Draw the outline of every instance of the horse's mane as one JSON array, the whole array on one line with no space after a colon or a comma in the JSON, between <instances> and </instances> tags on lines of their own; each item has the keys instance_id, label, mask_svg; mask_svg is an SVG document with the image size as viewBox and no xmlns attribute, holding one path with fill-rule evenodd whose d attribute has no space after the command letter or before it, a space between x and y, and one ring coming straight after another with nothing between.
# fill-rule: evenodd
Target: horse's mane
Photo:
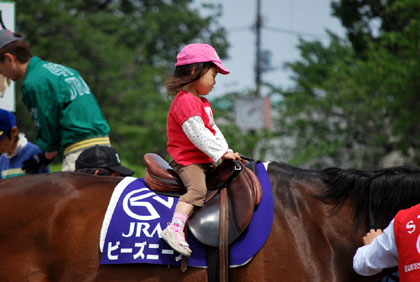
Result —
<instances>
[{"instance_id":1,"label":"horse's mane","mask_svg":"<svg viewBox=\"0 0 420 282\"><path fill-rule=\"evenodd\" d=\"M327 184L327 190L315 197L326 203L333 204L335 208L340 207L348 200L354 212L354 221L355 225L364 225L366 229L373 228L385 228L399 210L408 208L419 203L420 203L420 169L415 167L402 166L396 167L372 170L365 170L332 168L328 168L320 171L323 182Z\"/></svg>"},{"instance_id":2,"label":"horse's mane","mask_svg":"<svg viewBox=\"0 0 420 282\"><path fill-rule=\"evenodd\" d=\"M274 166L278 171L283 171L293 173L313 173L317 174L320 172L317 170L311 169L298 167L290 165L287 163L280 161L270 162L270 164L271 168L272 167Z\"/></svg>"}]
</instances>

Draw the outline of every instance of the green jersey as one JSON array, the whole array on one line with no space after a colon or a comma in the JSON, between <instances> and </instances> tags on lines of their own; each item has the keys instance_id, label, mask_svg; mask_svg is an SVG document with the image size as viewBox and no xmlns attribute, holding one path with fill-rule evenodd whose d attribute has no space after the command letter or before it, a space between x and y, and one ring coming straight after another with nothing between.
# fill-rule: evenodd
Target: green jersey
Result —
<instances>
[{"instance_id":1,"label":"green jersey","mask_svg":"<svg viewBox=\"0 0 420 282\"><path fill-rule=\"evenodd\" d=\"M32 57L27 67L24 81L21 89L22 91L23 101L30 112L37 132L37 137L36 142L43 152L48 152L57 151L62 154L64 149L69 146L80 141L98 137L108 136L110 128L104 118L97 102L89 87L77 71L65 66L48 62L36 57Z\"/></svg>"}]
</instances>

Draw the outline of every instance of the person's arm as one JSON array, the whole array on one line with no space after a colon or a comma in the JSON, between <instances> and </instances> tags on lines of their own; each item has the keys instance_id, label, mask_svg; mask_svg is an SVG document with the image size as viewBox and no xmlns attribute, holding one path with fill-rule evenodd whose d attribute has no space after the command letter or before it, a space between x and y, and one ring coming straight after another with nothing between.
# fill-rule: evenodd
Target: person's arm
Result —
<instances>
[{"instance_id":1,"label":"person's arm","mask_svg":"<svg viewBox=\"0 0 420 282\"><path fill-rule=\"evenodd\" d=\"M394 219L383 232L372 230L363 237L363 240L366 245L359 248L358 249L353 259L353 267L356 272L361 275L366 276L374 275L380 272L385 268L393 267L398 265L398 254L395 241L394 232Z\"/></svg>"},{"instance_id":2,"label":"person's arm","mask_svg":"<svg viewBox=\"0 0 420 282\"><path fill-rule=\"evenodd\" d=\"M226 141L219 129L216 126L216 135L214 135L209 129L205 127L203 120L198 116L193 116L186 121L182 124L182 128L184 132L190 141L200 150L210 157L216 163L223 158L234 159L238 159L240 158L238 153L234 153L230 150Z\"/></svg>"},{"instance_id":3,"label":"person's arm","mask_svg":"<svg viewBox=\"0 0 420 282\"><path fill-rule=\"evenodd\" d=\"M60 117L63 111L62 105L59 101L58 92L59 88L56 86L47 89L43 86L49 81L46 78L33 85L23 85L22 90L25 94L23 98L27 107L30 112L37 134L36 143L43 152L53 152L59 149L60 143Z\"/></svg>"},{"instance_id":4,"label":"person's arm","mask_svg":"<svg viewBox=\"0 0 420 282\"><path fill-rule=\"evenodd\" d=\"M228 146L227 142L222 133L216 124L215 125L214 123L213 128L216 132L214 136L218 142L222 145L226 147L228 147ZM228 149L231 151L233 150Z\"/></svg>"},{"instance_id":5,"label":"person's arm","mask_svg":"<svg viewBox=\"0 0 420 282\"><path fill-rule=\"evenodd\" d=\"M54 152L41 152L32 156L23 162L22 169L27 173L33 174L41 172L45 169L46 166L50 164L54 157L57 152L56 151Z\"/></svg>"}]
</instances>

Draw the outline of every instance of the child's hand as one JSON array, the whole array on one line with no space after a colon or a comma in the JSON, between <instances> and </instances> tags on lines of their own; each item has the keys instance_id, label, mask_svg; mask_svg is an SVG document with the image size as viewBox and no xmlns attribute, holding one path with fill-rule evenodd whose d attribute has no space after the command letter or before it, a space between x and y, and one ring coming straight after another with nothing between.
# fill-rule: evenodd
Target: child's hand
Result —
<instances>
[{"instance_id":1,"label":"child's hand","mask_svg":"<svg viewBox=\"0 0 420 282\"><path fill-rule=\"evenodd\" d=\"M381 229L377 229L377 230L372 229L363 237L363 241L365 245L367 245L371 243L375 238L381 234L382 234L382 230Z\"/></svg>"},{"instance_id":2,"label":"child's hand","mask_svg":"<svg viewBox=\"0 0 420 282\"><path fill-rule=\"evenodd\" d=\"M229 151L227 152L222 156L222 160L230 159L233 160L240 160L241 158L239 153L238 152L234 153L234 152Z\"/></svg>"}]
</instances>

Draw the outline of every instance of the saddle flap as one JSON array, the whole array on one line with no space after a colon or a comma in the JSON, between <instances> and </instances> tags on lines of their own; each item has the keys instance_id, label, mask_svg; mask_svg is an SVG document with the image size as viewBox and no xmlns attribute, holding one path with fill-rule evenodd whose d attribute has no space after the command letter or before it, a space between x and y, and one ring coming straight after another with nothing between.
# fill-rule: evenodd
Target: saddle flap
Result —
<instances>
[{"instance_id":1,"label":"saddle flap","mask_svg":"<svg viewBox=\"0 0 420 282\"><path fill-rule=\"evenodd\" d=\"M242 169L240 162L232 160L225 160L218 166L213 169L207 172L206 177L206 185L209 190L215 190L225 186L236 177L236 176Z\"/></svg>"},{"instance_id":2,"label":"saddle flap","mask_svg":"<svg viewBox=\"0 0 420 282\"><path fill-rule=\"evenodd\" d=\"M238 238L246 228L251 220L256 205L259 201L261 197L261 186L257 178L253 179L254 173L241 164L242 168L240 173L231 181L227 187L228 194L229 210L228 242L230 244ZM219 214L220 202L219 192L204 203L202 207L194 211L188 222L188 226L192 234L202 243L209 246L217 247L219 242ZM257 193L258 187L260 189ZM254 184L255 179L257 182Z\"/></svg>"},{"instance_id":3,"label":"saddle flap","mask_svg":"<svg viewBox=\"0 0 420 282\"><path fill-rule=\"evenodd\" d=\"M244 167L244 169L247 173L249 177L249 183L251 187L252 185L252 190L254 191L255 195L255 205L258 206L261 200L262 194L262 189L260 181L258 179L257 175L248 168L246 167Z\"/></svg>"},{"instance_id":4,"label":"saddle flap","mask_svg":"<svg viewBox=\"0 0 420 282\"><path fill-rule=\"evenodd\" d=\"M233 220L240 234L246 228L251 220L256 203L256 196L252 182L250 174L254 174L250 170L243 166L243 171L232 181L228 187L228 192L231 206L229 206L229 209L232 210ZM232 220L228 223L231 224Z\"/></svg>"}]
</instances>

